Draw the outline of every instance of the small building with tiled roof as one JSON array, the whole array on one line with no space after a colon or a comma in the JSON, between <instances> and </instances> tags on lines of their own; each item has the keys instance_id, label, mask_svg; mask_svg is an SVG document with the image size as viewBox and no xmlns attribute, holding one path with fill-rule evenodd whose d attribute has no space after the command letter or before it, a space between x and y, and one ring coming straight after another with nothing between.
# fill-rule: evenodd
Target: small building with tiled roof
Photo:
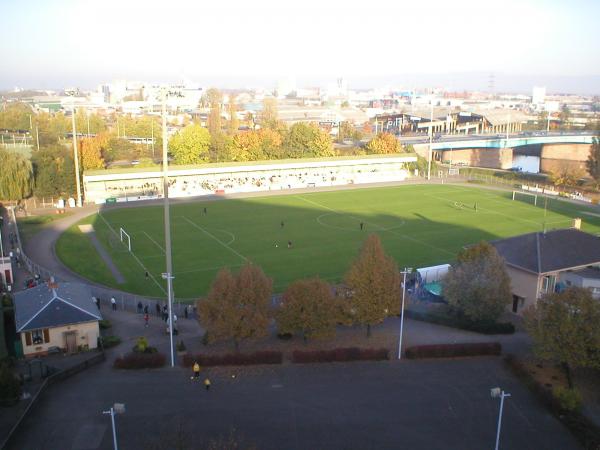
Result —
<instances>
[{"instance_id":1,"label":"small building with tiled roof","mask_svg":"<svg viewBox=\"0 0 600 450\"><path fill-rule=\"evenodd\" d=\"M86 284L74 283L44 284L14 294L14 301L16 330L20 335L24 356L29 357L47 354L50 349L58 349L70 353L83 349L96 349L99 335L99 321L102 317L96 305L93 301L90 289Z\"/></svg>"},{"instance_id":2,"label":"small building with tiled roof","mask_svg":"<svg viewBox=\"0 0 600 450\"><path fill-rule=\"evenodd\" d=\"M600 267L600 237L582 231L577 228L571 228L531 233L490 242L504 259L511 284L513 299L512 311L519 314L527 307L535 304L538 298L545 294L557 291L565 287L575 285L583 287L593 286L582 280L592 277L588 274L596 274L596 268ZM593 271L586 270L594 267Z\"/></svg>"}]
</instances>

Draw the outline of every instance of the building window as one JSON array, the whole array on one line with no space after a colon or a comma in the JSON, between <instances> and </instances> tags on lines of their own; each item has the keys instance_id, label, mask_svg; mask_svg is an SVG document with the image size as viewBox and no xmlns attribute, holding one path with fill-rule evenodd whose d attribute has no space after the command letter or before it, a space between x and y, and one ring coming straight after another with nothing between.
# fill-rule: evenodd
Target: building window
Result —
<instances>
[{"instance_id":1,"label":"building window","mask_svg":"<svg viewBox=\"0 0 600 450\"><path fill-rule=\"evenodd\" d=\"M555 276L550 275L548 276L543 277L542 282L542 286L541 290L543 293L552 292L554 291L555 283Z\"/></svg>"},{"instance_id":2,"label":"building window","mask_svg":"<svg viewBox=\"0 0 600 450\"><path fill-rule=\"evenodd\" d=\"M49 329L38 329L30 332L25 332L26 345L39 345L44 343L48 343L50 340L49 333Z\"/></svg>"}]
</instances>

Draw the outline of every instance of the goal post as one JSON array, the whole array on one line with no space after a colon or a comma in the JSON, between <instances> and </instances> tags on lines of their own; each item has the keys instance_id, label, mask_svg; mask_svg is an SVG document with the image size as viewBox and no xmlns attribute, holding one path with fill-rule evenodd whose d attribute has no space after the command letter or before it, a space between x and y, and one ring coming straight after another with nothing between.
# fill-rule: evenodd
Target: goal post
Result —
<instances>
[{"instance_id":1,"label":"goal post","mask_svg":"<svg viewBox=\"0 0 600 450\"><path fill-rule=\"evenodd\" d=\"M519 191L513 191L512 194L512 200L523 200L523 199L528 197L533 199L533 202L534 206L537 206L537 201L538 197L537 194Z\"/></svg>"},{"instance_id":2,"label":"goal post","mask_svg":"<svg viewBox=\"0 0 600 450\"><path fill-rule=\"evenodd\" d=\"M131 239L129 234L121 227L119 228L120 234L120 239L123 244L127 246L128 249L131 253Z\"/></svg>"}]
</instances>

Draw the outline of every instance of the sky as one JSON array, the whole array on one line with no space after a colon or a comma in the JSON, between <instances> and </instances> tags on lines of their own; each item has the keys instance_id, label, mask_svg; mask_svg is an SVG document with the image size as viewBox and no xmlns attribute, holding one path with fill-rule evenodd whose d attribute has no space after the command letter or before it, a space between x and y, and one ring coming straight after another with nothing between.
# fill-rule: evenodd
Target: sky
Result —
<instances>
[{"instance_id":1,"label":"sky","mask_svg":"<svg viewBox=\"0 0 600 450\"><path fill-rule=\"evenodd\" d=\"M164 0L0 0L0 88L58 88L68 86L92 88L98 83L121 79L157 82L188 81L220 87L274 86L279 79L295 77L299 84L324 85L338 77L346 77L350 87L363 88L373 85L435 85L454 89L487 89L492 73L496 90L530 90L534 84L548 85L549 91L600 93L600 29L597 25L600 9L599 0L430 0L426 1L382 0L371 2L348 0Z\"/></svg>"}]
</instances>

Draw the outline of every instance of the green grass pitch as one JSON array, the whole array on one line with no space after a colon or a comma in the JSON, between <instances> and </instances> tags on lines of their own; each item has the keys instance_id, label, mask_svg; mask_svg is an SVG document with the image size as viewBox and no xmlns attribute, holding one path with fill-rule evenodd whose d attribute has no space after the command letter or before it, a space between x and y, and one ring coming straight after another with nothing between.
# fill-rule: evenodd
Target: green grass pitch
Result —
<instances>
[{"instance_id":1,"label":"green grass pitch","mask_svg":"<svg viewBox=\"0 0 600 450\"><path fill-rule=\"evenodd\" d=\"M457 252L467 244L541 230L545 222L547 229L569 227L573 217L581 217L585 231L600 234L600 214L590 207L549 199L544 209L544 199L539 196L537 207L533 205L533 197L523 196L512 202L510 192L455 185L403 185L394 187L360 189L173 204L171 210L173 253L174 290L176 298L192 298L205 294L219 269L225 267L236 269L248 261L258 264L274 281L275 292L281 292L293 280L316 275L328 281L339 281L358 252L363 241L369 233L378 233L387 253L395 258L399 267L420 267L453 261ZM160 275L165 268L162 206L141 207L107 209L85 219L62 235L57 244L56 251L61 260L73 270L94 281L138 294L164 297L165 284ZM126 283L119 286L86 235L76 226L83 223L92 224L98 237L126 279ZM111 226L117 233L121 226L130 236L134 256L129 253L111 231ZM152 276L146 280L145 267Z\"/></svg>"}]
</instances>

